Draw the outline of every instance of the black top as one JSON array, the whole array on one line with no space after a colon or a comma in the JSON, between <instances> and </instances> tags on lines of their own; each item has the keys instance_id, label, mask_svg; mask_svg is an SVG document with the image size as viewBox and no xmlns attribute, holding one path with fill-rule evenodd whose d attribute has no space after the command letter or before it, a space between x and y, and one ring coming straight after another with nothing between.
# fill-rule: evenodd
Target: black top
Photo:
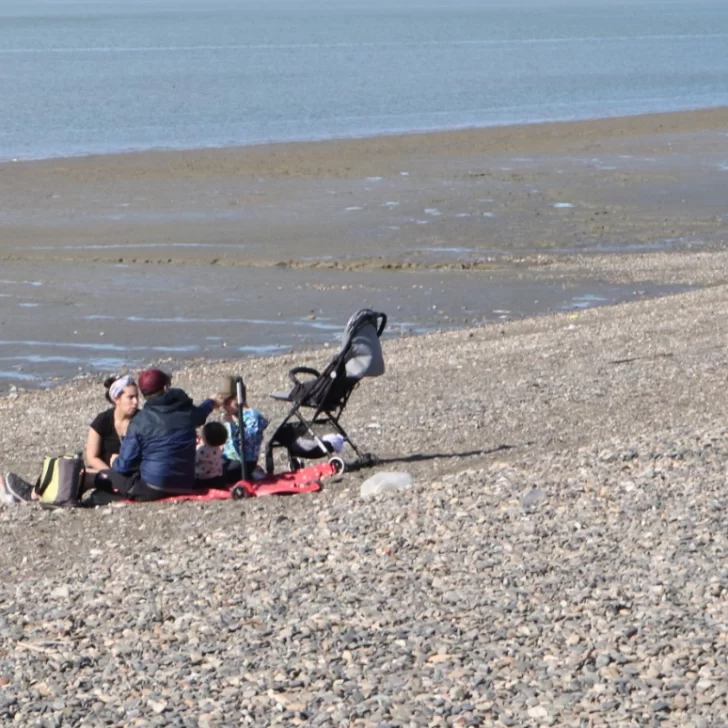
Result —
<instances>
[{"instance_id":1,"label":"black top","mask_svg":"<svg viewBox=\"0 0 728 728\"><path fill-rule=\"evenodd\" d=\"M90 426L101 437L101 450L100 457L104 462L108 464L112 455L119 453L121 448L121 442L114 424L114 407L100 413L93 421Z\"/></svg>"}]
</instances>

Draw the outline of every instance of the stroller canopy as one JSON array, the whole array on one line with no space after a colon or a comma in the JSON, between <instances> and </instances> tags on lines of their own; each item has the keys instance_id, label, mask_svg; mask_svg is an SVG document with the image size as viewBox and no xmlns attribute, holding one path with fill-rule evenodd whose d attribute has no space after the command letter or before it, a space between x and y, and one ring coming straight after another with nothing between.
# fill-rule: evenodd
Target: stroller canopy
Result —
<instances>
[{"instance_id":1,"label":"stroller canopy","mask_svg":"<svg viewBox=\"0 0 728 728\"><path fill-rule=\"evenodd\" d=\"M381 319L381 315L369 309L362 309L353 315L347 324L344 335L345 369L347 378L360 379L367 377L377 377L384 374L385 368L380 338L381 332L378 328Z\"/></svg>"}]
</instances>

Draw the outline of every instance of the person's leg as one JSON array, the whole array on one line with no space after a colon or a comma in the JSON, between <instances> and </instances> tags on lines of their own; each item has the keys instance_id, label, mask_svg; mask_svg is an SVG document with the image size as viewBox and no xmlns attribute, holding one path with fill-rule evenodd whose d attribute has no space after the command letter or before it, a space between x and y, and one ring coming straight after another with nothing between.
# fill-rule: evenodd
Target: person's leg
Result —
<instances>
[{"instance_id":1,"label":"person's leg","mask_svg":"<svg viewBox=\"0 0 728 728\"><path fill-rule=\"evenodd\" d=\"M1 479L4 492L4 500L7 502L30 502L38 499L34 491L34 485L14 473L9 472Z\"/></svg>"},{"instance_id":2,"label":"person's leg","mask_svg":"<svg viewBox=\"0 0 728 728\"><path fill-rule=\"evenodd\" d=\"M150 502L169 497L169 493L149 487L146 482L141 479L141 477L137 477L133 485L126 496L131 500L142 502Z\"/></svg>"},{"instance_id":3,"label":"person's leg","mask_svg":"<svg viewBox=\"0 0 728 728\"><path fill-rule=\"evenodd\" d=\"M246 466L245 470L247 475L248 480L259 480L265 477L265 473L258 467L257 459L255 460L246 461Z\"/></svg>"},{"instance_id":4,"label":"person's leg","mask_svg":"<svg viewBox=\"0 0 728 728\"><path fill-rule=\"evenodd\" d=\"M8 472L4 478L0 475L0 484L5 492L4 499L8 502L28 502L39 500L39 496L35 493L35 486L18 475L14 473ZM92 470L86 470L81 480L79 494L91 489L98 487L97 476L100 471ZM0 501L4 496L0 495Z\"/></svg>"},{"instance_id":5,"label":"person's leg","mask_svg":"<svg viewBox=\"0 0 728 728\"><path fill-rule=\"evenodd\" d=\"M223 475L204 479L195 479L195 491L205 491L211 489L225 489L227 484Z\"/></svg>"},{"instance_id":6,"label":"person's leg","mask_svg":"<svg viewBox=\"0 0 728 728\"><path fill-rule=\"evenodd\" d=\"M83 493L89 490L100 487L97 481L97 476L101 471L94 469L86 469L81 480L80 487L80 493Z\"/></svg>"},{"instance_id":7,"label":"person's leg","mask_svg":"<svg viewBox=\"0 0 728 728\"><path fill-rule=\"evenodd\" d=\"M88 471L85 484L93 489L101 490L105 492L116 492L124 496L128 488L127 482L128 477L110 469L95 471Z\"/></svg>"},{"instance_id":8,"label":"person's leg","mask_svg":"<svg viewBox=\"0 0 728 728\"><path fill-rule=\"evenodd\" d=\"M150 488L137 472L127 476L110 469L99 471L95 475L94 488L107 493L112 491L117 493L127 500L150 501L165 497L164 492Z\"/></svg>"},{"instance_id":9,"label":"person's leg","mask_svg":"<svg viewBox=\"0 0 728 728\"><path fill-rule=\"evenodd\" d=\"M223 478L226 485L232 485L242 480L242 466L240 462L223 459Z\"/></svg>"}]
</instances>

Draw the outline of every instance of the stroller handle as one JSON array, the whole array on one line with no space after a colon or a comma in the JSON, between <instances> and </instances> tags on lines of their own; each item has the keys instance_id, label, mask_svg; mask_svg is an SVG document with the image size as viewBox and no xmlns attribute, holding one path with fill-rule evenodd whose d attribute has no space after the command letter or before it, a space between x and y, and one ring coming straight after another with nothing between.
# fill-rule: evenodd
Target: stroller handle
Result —
<instances>
[{"instance_id":1,"label":"stroller handle","mask_svg":"<svg viewBox=\"0 0 728 728\"><path fill-rule=\"evenodd\" d=\"M245 435L244 412L244 408L246 400L246 389L242 375L235 378L237 400L238 400L238 443L240 453L241 467L241 472L242 480L247 480L249 474L246 471Z\"/></svg>"},{"instance_id":2,"label":"stroller handle","mask_svg":"<svg viewBox=\"0 0 728 728\"><path fill-rule=\"evenodd\" d=\"M384 312L379 312L376 316L378 324L377 327L377 336L380 338L387 324L387 316Z\"/></svg>"},{"instance_id":3,"label":"stroller handle","mask_svg":"<svg viewBox=\"0 0 728 728\"><path fill-rule=\"evenodd\" d=\"M311 367L301 366L290 369L288 375L289 379L291 380L294 385L298 385L302 384L296 375L301 374L306 374L318 378L320 375L319 371Z\"/></svg>"}]
</instances>

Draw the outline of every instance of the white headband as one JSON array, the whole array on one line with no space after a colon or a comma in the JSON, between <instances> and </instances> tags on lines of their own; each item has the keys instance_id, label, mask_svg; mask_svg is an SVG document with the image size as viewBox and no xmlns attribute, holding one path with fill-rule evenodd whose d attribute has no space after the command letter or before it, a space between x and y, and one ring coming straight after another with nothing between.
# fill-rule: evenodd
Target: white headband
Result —
<instances>
[{"instance_id":1,"label":"white headband","mask_svg":"<svg viewBox=\"0 0 728 728\"><path fill-rule=\"evenodd\" d=\"M115 402L123 392L126 387L135 384L134 380L130 375L126 375L114 381L109 388L109 396L111 400Z\"/></svg>"}]
</instances>

